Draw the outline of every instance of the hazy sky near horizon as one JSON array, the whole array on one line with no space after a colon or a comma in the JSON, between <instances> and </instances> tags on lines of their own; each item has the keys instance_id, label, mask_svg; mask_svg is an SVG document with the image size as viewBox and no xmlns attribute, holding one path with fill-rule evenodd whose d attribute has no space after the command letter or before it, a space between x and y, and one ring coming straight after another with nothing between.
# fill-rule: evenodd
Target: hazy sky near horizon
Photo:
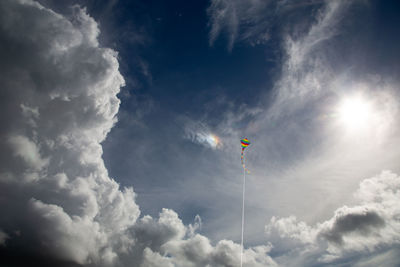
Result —
<instances>
[{"instance_id":1,"label":"hazy sky near horizon","mask_svg":"<svg viewBox=\"0 0 400 267\"><path fill-rule=\"evenodd\" d=\"M1 102L0 209L4 215L0 220L0 254L9 266L23 265L22 257L40 266L239 266L240 242L242 168L240 162L240 138L247 137L252 143L246 151L246 164L250 171L246 184L245 249L244 266L397 266L400 253L400 149L400 93L399 89L400 55L400 4L395 1L360 0L342 1L291 0L129 1L72 0L68 1L40 0L7 0L0 3Z\"/></svg>"}]
</instances>

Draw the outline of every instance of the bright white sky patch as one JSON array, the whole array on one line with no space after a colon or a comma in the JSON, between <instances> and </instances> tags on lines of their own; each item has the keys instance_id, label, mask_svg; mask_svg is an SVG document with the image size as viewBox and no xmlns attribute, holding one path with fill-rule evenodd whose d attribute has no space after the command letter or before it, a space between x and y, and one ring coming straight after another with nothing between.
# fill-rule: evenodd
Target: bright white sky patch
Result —
<instances>
[{"instance_id":1,"label":"bright white sky patch","mask_svg":"<svg viewBox=\"0 0 400 267\"><path fill-rule=\"evenodd\" d=\"M346 129L353 132L356 131L368 129L372 122L373 115L374 111L370 102L364 97L360 95L354 95L356 96L351 96L343 99L339 105L337 113L339 121L341 122Z\"/></svg>"},{"instance_id":2,"label":"bright white sky patch","mask_svg":"<svg viewBox=\"0 0 400 267\"><path fill-rule=\"evenodd\" d=\"M335 122L342 133L346 133L348 137L353 136L358 138L362 137L365 142L367 137L369 144L375 143L377 145L384 143L388 140L396 127L396 117L398 113L398 104L396 100L396 96L391 93L389 89L381 87L379 93L369 94L360 92L346 96L343 96L336 106L334 114Z\"/></svg>"}]
</instances>

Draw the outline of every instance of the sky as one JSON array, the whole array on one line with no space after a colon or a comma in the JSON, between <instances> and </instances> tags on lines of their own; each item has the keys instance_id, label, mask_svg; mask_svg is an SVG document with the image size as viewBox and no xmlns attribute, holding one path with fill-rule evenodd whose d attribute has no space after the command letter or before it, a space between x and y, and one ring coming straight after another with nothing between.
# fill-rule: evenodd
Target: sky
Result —
<instances>
[{"instance_id":1,"label":"sky","mask_svg":"<svg viewBox=\"0 0 400 267\"><path fill-rule=\"evenodd\" d=\"M247 137L252 144L244 151L247 166L243 266L400 266L400 89L400 5L399 1L357 0L210 0L205 1L47 0L2 0L0 4L0 119L0 250L1 266L119 266L240 267L241 215L243 171L240 160L240 139Z\"/></svg>"}]
</instances>

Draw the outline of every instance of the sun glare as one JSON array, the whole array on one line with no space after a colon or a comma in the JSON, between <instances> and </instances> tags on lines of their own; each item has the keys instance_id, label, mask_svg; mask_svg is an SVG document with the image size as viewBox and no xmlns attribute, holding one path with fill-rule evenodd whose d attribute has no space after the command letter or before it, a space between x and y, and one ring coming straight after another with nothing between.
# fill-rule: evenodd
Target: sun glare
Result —
<instances>
[{"instance_id":1,"label":"sun glare","mask_svg":"<svg viewBox=\"0 0 400 267\"><path fill-rule=\"evenodd\" d=\"M372 114L371 106L369 102L361 96L354 96L344 99L340 104L338 110L338 114L340 122L349 130L356 130L365 129L369 124Z\"/></svg>"}]
</instances>

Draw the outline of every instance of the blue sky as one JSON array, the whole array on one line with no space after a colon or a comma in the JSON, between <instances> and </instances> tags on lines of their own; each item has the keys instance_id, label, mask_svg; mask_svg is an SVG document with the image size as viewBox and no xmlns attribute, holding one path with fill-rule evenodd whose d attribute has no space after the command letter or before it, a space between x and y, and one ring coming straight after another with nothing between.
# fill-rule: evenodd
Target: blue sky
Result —
<instances>
[{"instance_id":1,"label":"blue sky","mask_svg":"<svg viewBox=\"0 0 400 267\"><path fill-rule=\"evenodd\" d=\"M5 75L0 78L3 128L0 132L0 208L6 216L0 219L0 253L11 267L21 264L20 258L35 262L39 266L239 266L242 191L241 138L248 137L252 144L246 151L246 164L250 171L246 185L244 266L397 266L399 257L400 207L397 200L400 192L399 137L400 128L399 49L400 4L396 1L346 0L290 0L126 1L122 0L18 1L6 0L0 4L0 67Z\"/></svg>"},{"instance_id":2,"label":"blue sky","mask_svg":"<svg viewBox=\"0 0 400 267\"><path fill-rule=\"evenodd\" d=\"M122 90L121 114L118 123L104 143L104 157L109 167L110 174L125 185L133 185L138 194L138 202L149 214L156 215L163 206L179 210L184 220L189 223L197 213L206 216L215 204L203 203L197 196L191 199L190 195L208 191L218 177L221 172L221 161L226 152L214 150L192 142L185 137L185 125L189 121L197 127L206 127L208 131L217 128L224 121L227 112L232 112L235 117L244 107L257 108L259 104L259 96L272 89L271 79L278 71L275 62L279 56L273 44L263 45L253 47L246 44L238 44L234 51L229 51L226 42L222 36L212 47L209 43L209 30L207 12L208 2L198 2L196 6L192 3L147 3L138 7L142 18L138 21L132 14L137 13L135 4L126 7L124 3L120 3L123 14L119 26L134 21L136 28L145 28L146 44L122 44L119 48L123 69L127 75L132 75L134 81ZM229 126L244 131L251 118L249 116ZM221 198L221 192L215 190L213 199ZM238 183L237 177L227 178L233 184ZM185 184L190 182L197 184L188 188ZM240 175L240 161L235 164ZM146 72L137 62L145 66ZM124 89L129 96L124 97ZM136 118L138 112L142 117ZM227 128L220 131L231 131ZM182 196L185 200L180 202Z\"/></svg>"},{"instance_id":3,"label":"blue sky","mask_svg":"<svg viewBox=\"0 0 400 267\"><path fill-rule=\"evenodd\" d=\"M135 81L123 88L119 122L113 129L104 143L104 158L111 175L124 184L133 186L138 193L138 203L144 212L155 215L164 207L175 209L187 224L197 213L203 218L203 232L215 241L224 238L239 239L240 170L239 161L234 156L235 146L230 138L247 136L252 140L256 156L249 149L249 164L254 169L253 186L249 183L248 213L258 215L248 217L248 222L255 227L248 231L248 243L253 244L266 243L266 238L260 234L266 221L274 215L283 216L296 212L301 218L314 197L321 200L326 196L327 188L315 193L320 187L314 185L306 186L298 197L288 184L278 182L280 173L301 163L303 158L320 156L311 154L325 142L326 136L316 135L321 125L314 121L320 111L313 108L317 104L312 100L310 108L300 107L287 117L264 120L275 96L287 55L283 49L286 33L300 38L310 27L323 7L322 1L288 4L285 11L272 11L279 3L272 3L258 14L248 14L259 20L238 26L238 36L230 48L230 30L228 25L210 44L212 23L210 16L210 5L207 1L192 3L174 2L164 3L155 1L130 6L120 1L114 8L119 11L115 29L131 23L140 31L146 41L130 44L123 41L116 48L120 53L123 73ZM397 66L383 67L397 64L391 60L398 51L395 38L397 29L396 3L371 3L354 3L333 27L338 28L329 41L321 44L326 62L318 67L332 69L330 75L346 75L345 68L353 76L374 75L378 73L390 74ZM184 130L186 122L221 136L226 143L224 148L215 150L191 142L185 136ZM330 217L343 196L334 192L329 192L333 200L320 206L318 211L304 216L311 223ZM251 196L269 194L271 184L288 193L288 199ZM220 230L227 220L234 226ZM297 207L297 201L303 201L305 197L306 203ZM259 35L268 37L258 43ZM123 91L129 91L127 98L123 97ZM358 182L357 178L352 186L354 191ZM332 166L322 171L331 171ZM238 3L238 8L246 3ZM236 146L237 156L240 148ZM273 201L272 205L264 202Z\"/></svg>"},{"instance_id":4,"label":"blue sky","mask_svg":"<svg viewBox=\"0 0 400 267\"><path fill-rule=\"evenodd\" d=\"M167 3L156 2L130 3L118 2L109 16L119 17L111 20L116 32L123 32L116 39L121 42L115 44L122 62L121 70L125 77L131 77L120 95L122 100L118 122L103 144L105 162L112 176L123 184L133 186L138 194L138 202L144 212L155 216L163 206L176 210L188 224L197 213L204 219L204 231L220 232L219 225L213 226L214 218L228 210L232 211L240 201L239 187L240 167L235 157L227 157L235 149L226 147L216 150L193 143L185 137L184 129L187 121L210 132L239 138L244 135L254 139L253 146L262 146L254 172L260 172L266 176L254 178L268 188L268 172L277 172L296 163L319 146L310 146L311 138L320 138L319 142L324 142L323 136L314 136L320 125L311 125L315 110L299 109L287 119L269 120L267 125L257 125L257 130L251 130L251 124L255 124L267 113L276 92L276 84L279 80L286 55L282 48L286 32L305 31L313 22L323 3L319 2L290 7L281 15L265 9L265 18L259 19L270 23L265 25L240 25L239 30L244 35L253 28L262 27L258 31L269 36L267 40L254 45L255 36L242 40L235 40L233 47L229 47L229 28L224 31L210 44L211 21L207 9L211 5L206 1L193 3L171 2ZM323 49L328 53L326 67L338 72L345 68L356 75L375 72L370 66L381 66L394 63L390 59L398 49L393 46L396 15L393 11L397 3L381 4L374 2L368 7L357 2L343 17L343 25ZM273 215L272 211L261 209L264 214L258 220L258 232L262 230L265 221ZM124 39L127 24L131 32L138 28L140 37L133 37L130 42ZM282 130L285 136L279 145L266 147L265 142L274 143L273 138ZM226 122L228 116L238 117L252 108L255 112L233 122ZM232 232L217 237L238 239L238 233ZM286 123L292 124L296 132L286 132ZM238 221L239 208L236 217L232 214L229 220ZM272 154L269 162L264 162L267 154ZM305 130L297 124L309 124ZM270 9L276 8L277 3L271 3ZM314 214L319 220L325 216ZM236 168L236 172L223 170ZM263 237L255 243L265 242ZM256 205L254 213L261 208ZM383 41L386 48L381 48ZM353 46L362 47L356 50ZM271 137L270 130L275 132Z\"/></svg>"}]
</instances>

